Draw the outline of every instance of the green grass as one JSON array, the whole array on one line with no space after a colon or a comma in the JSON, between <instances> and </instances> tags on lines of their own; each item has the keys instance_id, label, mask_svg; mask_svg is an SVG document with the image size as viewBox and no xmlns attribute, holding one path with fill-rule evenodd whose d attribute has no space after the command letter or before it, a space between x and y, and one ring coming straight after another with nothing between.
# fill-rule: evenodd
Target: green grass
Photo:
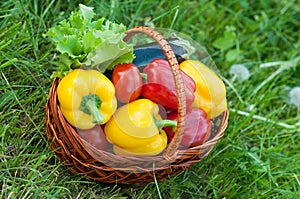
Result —
<instances>
[{"instance_id":1,"label":"green grass","mask_svg":"<svg viewBox=\"0 0 300 199\"><path fill-rule=\"evenodd\" d=\"M207 158L193 166L181 174L157 184L151 183L144 186L134 186L106 185L71 174L64 168L49 147L45 138L44 109L51 82L50 76L55 67L56 51L42 35L57 22L67 17L70 12L75 9L80 1L63 1L45 0L42 5L38 0L8 0L0 2L0 143L0 183L1 189L0 198L160 198L234 198L300 198L300 125L300 108L287 103L288 89L300 85L300 39L299 35L300 25L300 1L249 1L245 0L233 1L166 1L135 0L117 1L83 1L86 5L95 7L98 17L103 16L111 20L124 23L128 27L147 24L162 28L171 28L186 34L206 47L218 67L227 87L227 94L230 113L229 125L224 136ZM230 65L242 63L246 65L251 74L250 80L240 83L229 74ZM282 68L284 64L261 68L261 64L278 62L290 63L290 67Z\"/></svg>"}]
</instances>

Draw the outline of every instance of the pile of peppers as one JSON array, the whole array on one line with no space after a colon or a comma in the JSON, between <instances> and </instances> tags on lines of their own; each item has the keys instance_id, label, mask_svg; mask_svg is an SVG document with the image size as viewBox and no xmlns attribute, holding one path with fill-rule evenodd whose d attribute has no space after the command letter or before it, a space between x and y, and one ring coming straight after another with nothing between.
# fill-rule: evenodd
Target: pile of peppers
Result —
<instances>
[{"instance_id":1,"label":"pile of peppers","mask_svg":"<svg viewBox=\"0 0 300 199\"><path fill-rule=\"evenodd\" d=\"M116 65L111 73L111 77L109 78L99 71L92 69L75 69L61 79L57 88L57 92L60 108L66 120L77 129L78 135L93 146L101 150L112 150L116 155L139 156L152 156L160 154L167 146L167 145L173 138L176 131L177 120L178 98L176 91L174 79L168 62L163 59L155 59L142 69L139 68L132 63L120 64ZM226 94L225 86L220 78L211 70L199 61L193 60L184 60L180 65L180 72L183 78L185 89L187 113L185 131L180 145L187 147L191 147L199 145L209 139L211 130L211 123L210 119L219 115L227 109Z\"/></svg>"}]
</instances>

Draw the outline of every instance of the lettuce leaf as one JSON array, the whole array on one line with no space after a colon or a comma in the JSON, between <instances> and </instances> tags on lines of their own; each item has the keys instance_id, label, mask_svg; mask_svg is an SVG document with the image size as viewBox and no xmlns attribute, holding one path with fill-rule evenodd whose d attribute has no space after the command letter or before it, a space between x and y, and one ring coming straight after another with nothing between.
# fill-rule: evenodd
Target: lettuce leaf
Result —
<instances>
[{"instance_id":1,"label":"lettuce leaf","mask_svg":"<svg viewBox=\"0 0 300 199\"><path fill-rule=\"evenodd\" d=\"M123 40L125 36L126 27L122 24L118 24L102 18L93 21L95 14L92 7L88 7L82 4L79 4L79 10L71 13L69 17L50 29L48 31L44 36L49 38L52 43L56 46L56 50L60 53L59 67L53 73L51 77L57 77L61 78L73 69L81 67L90 68L94 68L102 72L106 70L112 70L114 66L120 63L128 63L133 61L134 57L133 50L133 46L126 43Z\"/></svg>"}]
</instances>

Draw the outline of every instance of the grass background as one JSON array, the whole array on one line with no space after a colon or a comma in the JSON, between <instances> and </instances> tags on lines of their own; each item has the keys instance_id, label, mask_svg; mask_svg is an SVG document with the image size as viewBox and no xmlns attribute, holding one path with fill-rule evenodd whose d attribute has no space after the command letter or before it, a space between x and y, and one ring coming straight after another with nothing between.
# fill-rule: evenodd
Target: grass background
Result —
<instances>
[{"instance_id":1,"label":"grass background","mask_svg":"<svg viewBox=\"0 0 300 199\"><path fill-rule=\"evenodd\" d=\"M300 24L300 2L295 0L276 0L254 1L250 0L216 1L144 0L106 1L46 0L42 2L37 0L9 0L0 2L0 143L0 198L173 198L300 198L300 108L288 103L288 93L289 89L300 85L300 67L299 62L300 40L299 36ZM171 28L186 34L206 47L217 65L226 84L230 114L229 125L224 136L208 157L181 174L158 184L152 183L142 186L103 185L69 173L60 163L49 148L45 138L44 117L44 108L51 82L50 76L55 67L55 50L42 35L52 26L68 16L70 12L78 7L78 2L94 7L98 17L103 16L108 19L123 23L128 27L143 25L165 28ZM249 69L251 76L249 80L241 83L229 74L231 64L243 64Z\"/></svg>"}]
</instances>

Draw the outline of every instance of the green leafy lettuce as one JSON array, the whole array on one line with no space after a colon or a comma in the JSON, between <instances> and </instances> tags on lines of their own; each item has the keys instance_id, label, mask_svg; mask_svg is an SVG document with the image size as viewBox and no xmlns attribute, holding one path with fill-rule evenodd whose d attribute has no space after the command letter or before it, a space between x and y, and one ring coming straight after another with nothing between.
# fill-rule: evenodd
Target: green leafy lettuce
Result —
<instances>
[{"instance_id":1,"label":"green leafy lettuce","mask_svg":"<svg viewBox=\"0 0 300 199\"><path fill-rule=\"evenodd\" d=\"M71 15L66 19L62 21L50 30L44 35L49 37L51 41L55 44L56 50L60 52L59 68L52 74L52 77L57 77L61 78L74 69L80 67L95 68L102 72L106 70L112 70L114 66L120 63L129 63L134 59L133 46L126 43L123 40L125 36L126 27L122 24L118 24L105 19L104 17L97 20L93 20L95 14L92 7L88 7L82 4L79 4L79 10L71 13Z\"/></svg>"}]
</instances>

